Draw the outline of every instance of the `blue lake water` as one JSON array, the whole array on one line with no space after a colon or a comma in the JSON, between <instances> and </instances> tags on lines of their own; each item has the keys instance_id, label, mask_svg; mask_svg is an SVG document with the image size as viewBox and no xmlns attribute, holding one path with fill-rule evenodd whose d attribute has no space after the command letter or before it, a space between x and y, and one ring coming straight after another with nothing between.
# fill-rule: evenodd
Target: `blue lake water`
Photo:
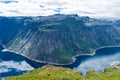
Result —
<instances>
[{"instance_id":1,"label":"blue lake water","mask_svg":"<svg viewBox=\"0 0 120 80\"><path fill-rule=\"evenodd\" d=\"M92 69L93 70L99 71L102 72L104 71L104 68L109 67L110 67L111 63L115 62L116 61L120 61L120 47L114 47L108 48L108 47L106 48L102 48L97 50L95 55L91 56L87 55L77 57L76 61L72 64L68 65L63 65L63 67L66 67L81 71L83 74L84 75L85 75L87 71ZM5 77L19 75L27 72L35 68L41 67L42 66L47 64L45 64L33 61L23 56L10 52L2 52L3 48L0 44L0 77ZM60 66L59 64L58 66Z\"/></svg>"}]
</instances>

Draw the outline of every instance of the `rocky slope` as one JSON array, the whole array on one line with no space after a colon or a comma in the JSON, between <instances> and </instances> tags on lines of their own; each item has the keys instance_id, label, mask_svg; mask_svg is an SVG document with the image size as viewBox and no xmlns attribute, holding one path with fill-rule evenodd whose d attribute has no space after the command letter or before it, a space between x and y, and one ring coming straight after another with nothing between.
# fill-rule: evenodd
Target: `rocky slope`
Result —
<instances>
[{"instance_id":1,"label":"rocky slope","mask_svg":"<svg viewBox=\"0 0 120 80\"><path fill-rule=\"evenodd\" d=\"M120 78L120 70L118 70L114 68L107 68L106 67L105 72L102 73L98 72L92 70L87 72L86 76L82 76L81 72L71 70L71 69L59 67L52 66L48 65L50 66L45 66L39 69L34 70L29 72L26 74L18 76L7 78L4 80L119 80Z\"/></svg>"},{"instance_id":2,"label":"rocky slope","mask_svg":"<svg viewBox=\"0 0 120 80\"><path fill-rule=\"evenodd\" d=\"M49 63L54 63L65 64L70 63L73 61L72 58L73 56L83 54L91 54L97 48L104 46L110 46L119 45L120 43L120 25L119 20L114 22L105 20L99 20L87 17L80 17L76 15L63 15L58 14L54 15L48 16L41 17L43 16L35 17L0 17L0 41L6 48L10 50L26 56L32 59Z\"/></svg>"},{"instance_id":3,"label":"rocky slope","mask_svg":"<svg viewBox=\"0 0 120 80\"><path fill-rule=\"evenodd\" d=\"M116 62L111 65L112 67L117 69L120 70L120 62Z\"/></svg>"}]
</instances>

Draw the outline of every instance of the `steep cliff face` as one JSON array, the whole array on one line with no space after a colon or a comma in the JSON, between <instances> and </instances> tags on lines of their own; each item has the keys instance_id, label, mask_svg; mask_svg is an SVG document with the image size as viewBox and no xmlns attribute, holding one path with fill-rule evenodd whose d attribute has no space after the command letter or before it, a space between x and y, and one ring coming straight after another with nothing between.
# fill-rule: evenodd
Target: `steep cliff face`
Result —
<instances>
[{"instance_id":1,"label":"steep cliff face","mask_svg":"<svg viewBox=\"0 0 120 80\"><path fill-rule=\"evenodd\" d=\"M80 17L76 15L51 15L53 16L39 17L0 17L0 39L1 43L5 45L8 49L15 52L19 52L19 53L24 55L32 59L42 61L51 63L55 63L64 64L72 62L72 57L76 55L83 54L91 54L97 48L104 46L108 46L119 45L120 43L120 30L119 21L114 22L110 21L102 20L97 20L92 18L86 17Z\"/></svg>"}]
</instances>

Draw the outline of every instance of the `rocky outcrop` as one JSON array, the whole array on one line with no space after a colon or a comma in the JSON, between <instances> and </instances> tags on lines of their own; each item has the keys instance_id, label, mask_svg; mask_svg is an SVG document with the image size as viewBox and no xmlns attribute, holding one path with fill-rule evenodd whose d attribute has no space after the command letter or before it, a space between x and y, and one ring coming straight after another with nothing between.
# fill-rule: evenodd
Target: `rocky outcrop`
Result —
<instances>
[{"instance_id":1,"label":"rocky outcrop","mask_svg":"<svg viewBox=\"0 0 120 80\"><path fill-rule=\"evenodd\" d=\"M119 69L120 71L120 62L115 62L111 64L111 68L112 67L116 69Z\"/></svg>"}]
</instances>

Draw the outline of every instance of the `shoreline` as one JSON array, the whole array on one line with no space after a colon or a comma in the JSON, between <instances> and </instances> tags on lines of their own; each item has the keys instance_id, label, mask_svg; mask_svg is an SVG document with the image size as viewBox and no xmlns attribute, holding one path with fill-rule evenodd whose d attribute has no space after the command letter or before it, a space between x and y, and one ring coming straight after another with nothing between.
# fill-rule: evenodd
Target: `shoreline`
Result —
<instances>
[{"instance_id":1,"label":"shoreline","mask_svg":"<svg viewBox=\"0 0 120 80\"><path fill-rule=\"evenodd\" d=\"M95 49L93 53L85 54L79 54L72 57L72 62L65 64L54 63L43 61L32 59L29 57L25 55L18 52L13 51L6 48L5 45L1 44L2 45L4 49L3 48L2 52L12 52L12 53L20 55L29 59L30 60L34 61L45 64L49 64L57 66L66 66L74 64L77 58L77 57L82 56L91 56L95 55L97 50L105 48L109 48L120 47L120 45L110 46L103 46Z\"/></svg>"},{"instance_id":2,"label":"shoreline","mask_svg":"<svg viewBox=\"0 0 120 80\"><path fill-rule=\"evenodd\" d=\"M96 53L96 51L102 49L107 48L111 48L120 47L120 45L116 45L114 46L103 46L95 49L93 53L85 54L79 54L72 57L73 62L72 62L67 65L70 65L74 63L76 61L77 57L84 56L94 56Z\"/></svg>"}]
</instances>

